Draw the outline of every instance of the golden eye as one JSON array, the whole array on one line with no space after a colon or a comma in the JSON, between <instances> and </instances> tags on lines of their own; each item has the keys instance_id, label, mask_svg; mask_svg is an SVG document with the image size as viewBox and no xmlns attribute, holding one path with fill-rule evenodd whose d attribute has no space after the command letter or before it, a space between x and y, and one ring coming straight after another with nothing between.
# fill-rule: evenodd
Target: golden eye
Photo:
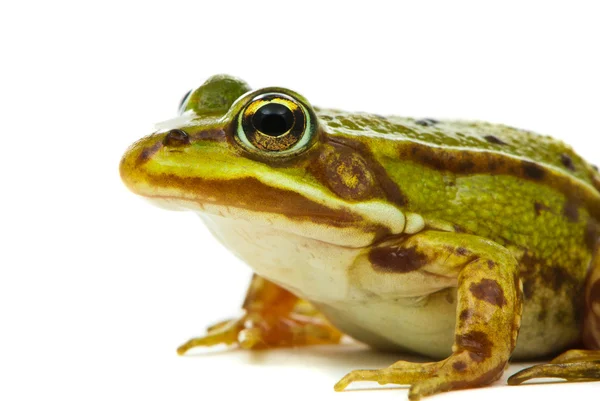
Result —
<instances>
[{"instance_id":1,"label":"golden eye","mask_svg":"<svg viewBox=\"0 0 600 401\"><path fill-rule=\"evenodd\" d=\"M256 97L250 101L240 114L238 118L237 139L247 148L252 151L258 151L281 155L288 155L305 149L310 143L310 139L314 136L316 119L312 117L307 107L297 101L288 95L276 93L267 93Z\"/></svg>"}]
</instances>

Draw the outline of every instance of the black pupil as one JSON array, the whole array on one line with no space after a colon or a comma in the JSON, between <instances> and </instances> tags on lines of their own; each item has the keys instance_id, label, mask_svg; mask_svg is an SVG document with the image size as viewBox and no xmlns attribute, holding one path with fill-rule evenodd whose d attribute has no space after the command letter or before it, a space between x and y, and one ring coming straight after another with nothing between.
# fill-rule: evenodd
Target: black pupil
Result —
<instances>
[{"instance_id":1,"label":"black pupil","mask_svg":"<svg viewBox=\"0 0 600 401\"><path fill-rule=\"evenodd\" d=\"M252 119L252 123L256 129L267 135L276 137L285 133L294 125L294 117L292 111L287 107L281 104L275 103L270 103L259 108L255 113Z\"/></svg>"}]
</instances>

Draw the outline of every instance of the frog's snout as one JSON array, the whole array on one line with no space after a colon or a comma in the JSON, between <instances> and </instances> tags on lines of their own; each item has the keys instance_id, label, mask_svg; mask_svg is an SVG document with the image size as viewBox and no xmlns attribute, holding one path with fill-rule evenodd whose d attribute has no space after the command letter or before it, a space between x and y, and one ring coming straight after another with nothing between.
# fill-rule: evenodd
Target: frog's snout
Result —
<instances>
[{"instance_id":1,"label":"frog's snout","mask_svg":"<svg viewBox=\"0 0 600 401\"><path fill-rule=\"evenodd\" d=\"M134 193L140 194L140 187L144 180L144 166L163 146L164 139L158 140L154 134L147 136L132 144L126 151L122 157L119 166L119 173L124 184Z\"/></svg>"}]
</instances>

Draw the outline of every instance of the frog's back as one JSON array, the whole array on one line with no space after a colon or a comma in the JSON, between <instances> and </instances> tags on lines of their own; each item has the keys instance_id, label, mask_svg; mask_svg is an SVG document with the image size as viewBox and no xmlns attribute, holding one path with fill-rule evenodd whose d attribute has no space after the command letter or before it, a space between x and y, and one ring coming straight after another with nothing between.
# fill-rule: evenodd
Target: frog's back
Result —
<instances>
[{"instance_id":1,"label":"frog's back","mask_svg":"<svg viewBox=\"0 0 600 401\"><path fill-rule=\"evenodd\" d=\"M566 144L549 136L540 135L533 132L504 125L481 122L456 120L452 121L440 121L432 119L418 119L393 116L382 116L364 113L351 114L334 110L319 110L319 117L326 125L328 132L336 134L360 137L376 138L400 142L412 142L425 147L451 149L458 149L462 151L483 152L507 158L511 156L517 159L526 160L539 165L540 169L556 171L595 188L597 197L600 193L600 177L597 167L586 162ZM478 166L488 172L493 172L494 166Z\"/></svg>"}]
</instances>

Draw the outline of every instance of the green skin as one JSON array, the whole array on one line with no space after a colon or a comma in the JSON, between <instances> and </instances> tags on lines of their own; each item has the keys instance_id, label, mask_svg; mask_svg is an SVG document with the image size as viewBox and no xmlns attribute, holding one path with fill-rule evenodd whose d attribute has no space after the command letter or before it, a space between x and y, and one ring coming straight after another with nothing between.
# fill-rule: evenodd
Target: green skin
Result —
<instances>
[{"instance_id":1,"label":"green skin","mask_svg":"<svg viewBox=\"0 0 600 401\"><path fill-rule=\"evenodd\" d=\"M591 349L599 346L600 326L593 304L600 301L600 263L598 244L600 233L600 174L563 142L511 127L474 122L421 120L312 108L302 96L280 87L251 92L244 82L228 76L214 76L184 99L179 117L130 147L120 165L122 179L132 191L175 207L233 221L267 222L286 242L304 238L327 255L333 248L349 255L341 282L365 299L374 295L383 302L414 295L434 297L450 288L450 307L457 312L452 351L424 350L419 343L392 341L376 327L356 327L356 317L343 315L346 306L300 285L298 279L267 268L269 254L262 259L237 244L224 223L215 223L212 232L263 276L313 304L335 325L348 334L375 347L403 349L448 359L424 365L399 362L384 370L351 372L335 386L339 390L356 380L411 384L410 397L414 399L442 391L484 385L500 377L510 356L535 357L550 355L581 343ZM294 99L308 116L303 147L289 150L264 150L242 139L239 116L258 94L277 92ZM565 369L547 366L512 379L513 384L534 377L549 375L575 380L598 377L597 354L581 353ZM323 257L324 266L334 262Z\"/></svg>"}]
</instances>

